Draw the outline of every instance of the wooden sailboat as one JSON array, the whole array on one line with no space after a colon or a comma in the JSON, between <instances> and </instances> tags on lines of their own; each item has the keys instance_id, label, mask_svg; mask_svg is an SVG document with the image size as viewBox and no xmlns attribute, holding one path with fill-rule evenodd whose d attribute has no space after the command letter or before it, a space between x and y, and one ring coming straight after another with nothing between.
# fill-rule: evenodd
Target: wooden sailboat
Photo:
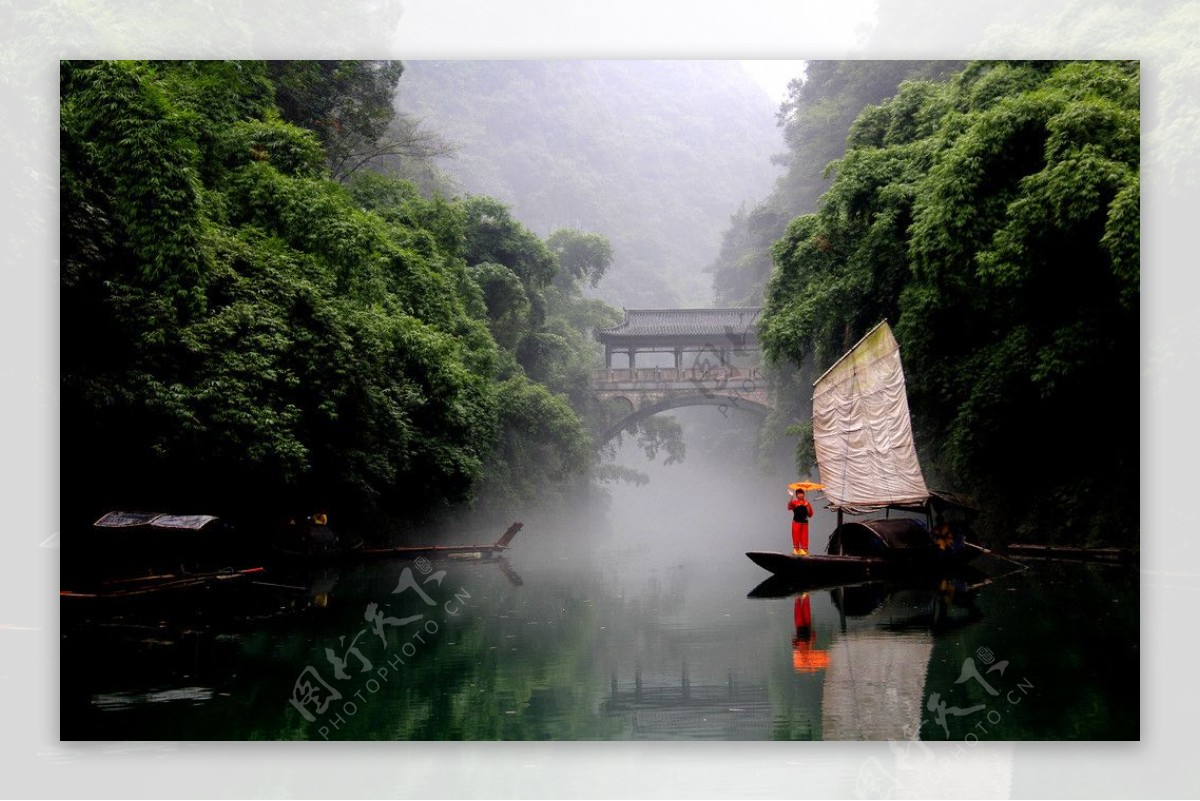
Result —
<instances>
[{"instance_id":1,"label":"wooden sailboat","mask_svg":"<svg viewBox=\"0 0 1200 801\"><path fill-rule=\"evenodd\" d=\"M954 496L927 489L914 444L900 349L886 320L873 328L813 384L813 435L823 492L839 522L829 541L826 555L801 557L771 552L750 552L746 555L761 567L799 582L850 581L948 569L963 564L979 552L948 525L948 511L969 508ZM887 517L846 521L845 515L860 516L885 511ZM891 517L893 510L907 515Z\"/></svg>"}]
</instances>

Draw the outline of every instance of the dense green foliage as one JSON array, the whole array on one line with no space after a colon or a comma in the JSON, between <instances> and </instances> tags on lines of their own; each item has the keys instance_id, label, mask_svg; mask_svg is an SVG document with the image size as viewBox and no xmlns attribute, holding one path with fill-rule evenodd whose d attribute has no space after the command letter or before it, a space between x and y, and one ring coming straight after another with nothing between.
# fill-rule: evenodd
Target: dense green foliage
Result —
<instances>
[{"instance_id":1,"label":"dense green foliage","mask_svg":"<svg viewBox=\"0 0 1200 801\"><path fill-rule=\"evenodd\" d=\"M881 318L893 320L904 354L919 445L925 444L935 477L969 490L992 512L991 524L1010 535L1128 544L1136 540L1137 514L1113 499L1120 485L1137 478L1138 458L1137 379L1139 289L1139 71L1136 62L973 63L950 83L906 82L896 97L859 115L818 213L796 218L773 250L777 269L770 283L761 335L773 359L826 366Z\"/></svg>"},{"instance_id":2,"label":"dense green foliage","mask_svg":"<svg viewBox=\"0 0 1200 801\"><path fill-rule=\"evenodd\" d=\"M779 108L778 119L788 149L776 159L787 167L769 195L749 209L744 207L731 218L716 259L708 265L718 306L760 305L773 265L771 253L774 242L783 236L791 219L817 210L819 199L831 182L826 166L844 153L849 128L862 109L891 97L905 78L944 76L962 64L954 62L906 61L809 61L803 78L798 77L789 84L789 97Z\"/></svg>"},{"instance_id":3,"label":"dense green foliage","mask_svg":"<svg viewBox=\"0 0 1200 801\"><path fill-rule=\"evenodd\" d=\"M772 251L794 217L814 212L832 179L827 166L844 153L849 129L862 110L893 95L904 79L916 76L939 77L962 65L954 62L906 61L809 61L804 75L789 84L789 97L779 108L778 119L788 149L775 159L787 167L769 195L749 209L744 207L730 219L716 259L709 264L717 306L761 306L774 265ZM812 359L795 363L781 362L769 367L767 375L776 403L758 437L763 454L776 449L781 441L798 441L801 452L798 457L803 471L813 460L810 423L803 423L811 414L811 381L817 377Z\"/></svg>"},{"instance_id":4,"label":"dense green foliage","mask_svg":"<svg viewBox=\"0 0 1200 801\"><path fill-rule=\"evenodd\" d=\"M489 491L489 501L518 501L568 487L595 462L592 433L606 421L587 389L597 350L589 331L618 321L618 312L583 293L621 270L621 244L579 228L578 218L604 219L602 210L545 199L541 220L561 219L542 240L502 201L481 195L451 200L348 164L346 153L368 154L396 128L389 94L402 75L399 63L97 62L61 66L62 310L67 336L63 349L64 488L82 515L120 504L273 515L296 505L329 505L354 514L415 516ZM1117 370L1136 364L1139 289L1139 76L1136 64L1116 63L974 63L948 83L902 78L940 75L948 64L814 63L781 111L791 164L769 199L736 219L715 275L723 303L756 301L764 272L764 242L776 239L761 338L781 370L775 377L781 411L768 429L768 439L799 411L811 378L882 317L893 321L905 352L914 415L933 483L972 491L1005 529L1040 537L1127 543L1136 531L1136 517L1106 499L1114 484L1137 475L1137 432L1108 411L1134 407L1133 391ZM678 424L660 419L632 432L646 453L681 458ZM476 64L471 75L506 85L520 75L540 86L567 78L542 64L503 69ZM566 122L537 134L587 153L600 147ZM1018 510L1012 507L1013 477L1038 488ZM593 80L610 74L597 66L575 65Z\"/></svg>"},{"instance_id":5,"label":"dense green foliage","mask_svg":"<svg viewBox=\"0 0 1200 801\"><path fill-rule=\"evenodd\" d=\"M404 67L399 61L269 61L267 66L279 112L283 120L315 131L325 149L331 174L336 178L344 178L357 171L374 154L373 145L379 141L396 116L392 101Z\"/></svg>"},{"instance_id":6,"label":"dense green foliage","mask_svg":"<svg viewBox=\"0 0 1200 801\"><path fill-rule=\"evenodd\" d=\"M768 97L734 61L468 61L434 62L407 61L397 100L401 111L433 127L456 146L454 158L438 163L463 189L500 198L529 227L543 236L561 228L597 231L612 243L612 265L599 282L595 295L630 308L710 305L711 290L700 266L710 261L731 208L765 193L778 170L768 159L780 147Z\"/></svg>"},{"instance_id":7,"label":"dense green foliage","mask_svg":"<svg viewBox=\"0 0 1200 801\"><path fill-rule=\"evenodd\" d=\"M359 521L385 514L411 518L490 488L498 498L517 501L563 485L590 466L593 450L579 413L595 344L587 341L588 326L613 320L614 310L581 298L578 283L604 272L603 248L581 231L555 241L592 243L582 256L548 247L493 200L424 198L410 184L359 171L346 186L330 180L347 145L332 129L368 140L382 135L399 64L204 62L63 63L61 74L62 260L64 489L67 506L80 516L117 506L182 509L267 518L324 505Z\"/></svg>"}]
</instances>

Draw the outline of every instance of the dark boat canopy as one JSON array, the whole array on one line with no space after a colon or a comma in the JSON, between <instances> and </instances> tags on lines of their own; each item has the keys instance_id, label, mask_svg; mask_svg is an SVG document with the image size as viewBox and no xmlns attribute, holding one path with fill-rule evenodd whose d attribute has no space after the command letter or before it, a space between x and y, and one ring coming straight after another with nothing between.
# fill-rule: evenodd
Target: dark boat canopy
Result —
<instances>
[{"instance_id":1,"label":"dark boat canopy","mask_svg":"<svg viewBox=\"0 0 1200 801\"><path fill-rule=\"evenodd\" d=\"M832 533L827 552L865 556L876 555L887 551L928 549L934 546L934 538L922 520L908 518L893 518L844 523Z\"/></svg>"}]
</instances>

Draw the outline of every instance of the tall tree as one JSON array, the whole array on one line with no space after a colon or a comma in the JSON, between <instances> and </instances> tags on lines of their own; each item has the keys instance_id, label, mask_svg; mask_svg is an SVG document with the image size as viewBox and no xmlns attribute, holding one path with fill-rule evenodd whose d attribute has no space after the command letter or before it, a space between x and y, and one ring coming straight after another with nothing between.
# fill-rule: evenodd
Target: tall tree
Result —
<instances>
[{"instance_id":1,"label":"tall tree","mask_svg":"<svg viewBox=\"0 0 1200 801\"><path fill-rule=\"evenodd\" d=\"M613 261L613 251L608 239L598 234L585 232L574 229L559 229L551 234L546 244L557 257L560 265L558 285L562 288L573 286L578 282L584 282L593 287L597 285Z\"/></svg>"},{"instance_id":2,"label":"tall tree","mask_svg":"<svg viewBox=\"0 0 1200 801\"><path fill-rule=\"evenodd\" d=\"M378 144L397 118L393 100L403 69L401 61L347 61L313 60L309 61L267 61L268 74L275 86L276 103L284 120L316 132L324 147L330 172L335 179L344 180L370 161L389 151Z\"/></svg>"}]
</instances>

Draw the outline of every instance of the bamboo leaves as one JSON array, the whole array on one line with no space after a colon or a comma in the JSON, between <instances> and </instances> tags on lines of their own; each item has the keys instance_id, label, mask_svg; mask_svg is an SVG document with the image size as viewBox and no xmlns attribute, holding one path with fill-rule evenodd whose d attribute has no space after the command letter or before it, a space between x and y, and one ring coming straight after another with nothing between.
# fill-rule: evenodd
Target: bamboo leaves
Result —
<instances>
[{"instance_id":1,"label":"bamboo leaves","mask_svg":"<svg viewBox=\"0 0 1200 801\"><path fill-rule=\"evenodd\" d=\"M1003 477L1034 472L1029 484L1054 488L1046 496L1067 497L1084 509L1103 475L1131 469L1137 460L1136 431L1110 431L1096 398L1117 396L1136 406L1136 383L1114 385L1114 371L1136 363L1139 223L1139 99L1137 65L1121 62L974 63L948 84L905 82L896 97L863 113L852 128L848 151L832 168L836 175L816 214L796 219L778 244L761 337L771 357L799 362L810 354L826 365L880 318L893 319L905 354L918 436L932 452L932 463L984 497L1003 495ZM1014 443L1052 444L1030 468ZM1122 536L1116 531L1081 530L1075 536ZM1041 513L1036 501L1027 518Z\"/></svg>"}]
</instances>

